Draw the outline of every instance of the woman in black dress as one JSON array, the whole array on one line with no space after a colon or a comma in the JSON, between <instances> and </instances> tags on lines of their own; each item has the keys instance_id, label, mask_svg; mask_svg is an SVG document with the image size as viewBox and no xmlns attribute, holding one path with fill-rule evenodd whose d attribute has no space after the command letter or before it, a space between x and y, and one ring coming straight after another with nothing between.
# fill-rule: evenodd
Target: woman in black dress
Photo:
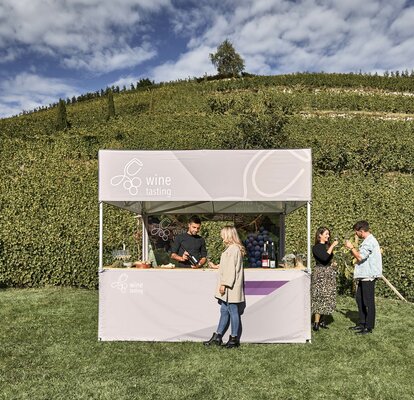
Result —
<instances>
[{"instance_id":1,"label":"woman in black dress","mask_svg":"<svg viewBox=\"0 0 414 400\"><path fill-rule=\"evenodd\" d=\"M331 245L330 240L330 232L328 228L324 227L320 227L316 232L315 237L315 244L312 249L316 264L312 272L311 280L312 302L312 311L314 318L313 330L318 331L320 327L327 329L326 322L323 318L323 315L328 315L332 314L336 306L336 271L332 265L333 249L340 243L335 239Z\"/></svg>"}]
</instances>

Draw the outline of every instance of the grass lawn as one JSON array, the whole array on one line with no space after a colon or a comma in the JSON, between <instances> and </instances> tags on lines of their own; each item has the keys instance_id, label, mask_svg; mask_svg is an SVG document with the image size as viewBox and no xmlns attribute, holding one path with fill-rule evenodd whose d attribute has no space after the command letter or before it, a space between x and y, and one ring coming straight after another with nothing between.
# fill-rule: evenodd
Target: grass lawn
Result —
<instances>
[{"instance_id":1,"label":"grass lawn","mask_svg":"<svg viewBox=\"0 0 414 400\"><path fill-rule=\"evenodd\" d=\"M97 338L98 292L66 288L47 288L43 289L0 289L0 399L112 399L302 399L387 399L414 400L414 305L388 299L377 298L377 327L374 333L360 337L347 330L356 318L356 305L352 298L339 296L337 310L329 330L317 332L313 335L312 344L244 344L238 349L204 348L201 343L98 342Z\"/></svg>"}]
</instances>

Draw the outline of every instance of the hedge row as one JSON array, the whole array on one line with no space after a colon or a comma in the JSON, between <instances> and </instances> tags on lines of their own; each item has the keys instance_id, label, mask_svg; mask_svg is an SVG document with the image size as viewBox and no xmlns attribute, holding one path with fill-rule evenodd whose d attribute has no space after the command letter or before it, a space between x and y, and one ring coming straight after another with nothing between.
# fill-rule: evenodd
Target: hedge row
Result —
<instances>
[{"instance_id":1,"label":"hedge row","mask_svg":"<svg viewBox=\"0 0 414 400\"><path fill-rule=\"evenodd\" d=\"M364 219L370 222L373 233L378 240L383 251L384 275L409 301L414 301L414 271L412 260L414 253L413 230L414 210L414 180L412 175L388 174L376 177L353 173L343 176L339 179L336 175L315 176L313 184L312 221L312 241L314 233L319 226L328 226L332 231L332 235L337 236L342 240L354 238L352 228L353 224L359 220ZM300 209L287 217L287 223L286 234L287 246L291 251L306 252L306 209ZM352 260L347 251L342 247L338 247L337 260L343 274L346 263L352 267ZM383 284L379 286L381 294L396 296ZM342 292L350 289L351 280L342 280Z\"/></svg>"},{"instance_id":2,"label":"hedge row","mask_svg":"<svg viewBox=\"0 0 414 400\"><path fill-rule=\"evenodd\" d=\"M172 116L179 118L185 116L198 116L203 117L210 113L232 114L237 115L243 112L243 105L248 104L259 110L267 101L291 107L296 110L309 112L329 110L338 112L357 111L383 113L414 114L414 106L413 93L389 93L379 90L367 91L358 86L349 91L344 91L342 86L324 87L284 85L282 77L275 78L257 77L243 80L217 81L198 84L193 82L184 82L180 84L160 85L151 90L127 92L114 95L116 116L134 121L134 129L140 129L140 118L147 116L157 119ZM67 115L74 135L77 135L77 130L86 130L90 133L102 132L102 128L112 133L114 120L107 122L107 100L104 96L94 99L73 104L67 106ZM0 121L0 131L2 136L21 137L55 136L56 132L56 109L51 109ZM402 79L411 82L414 78Z\"/></svg>"},{"instance_id":3,"label":"hedge row","mask_svg":"<svg viewBox=\"0 0 414 400\"><path fill-rule=\"evenodd\" d=\"M74 149L78 148L79 154L84 154L76 138L66 138L53 141L39 141L31 143L15 140L3 142L0 166L4 177L0 184L0 284L16 286L65 285L93 288L97 286L98 239L97 161L86 156L80 159ZM413 244L414 196L414 182L412 175L394 174L367 176L357 173L340 176L335 175L315 176L313 188L312 227L313 232L320 224L332 227L333 233L345 237L350 235L353 223L359 219L368 219L384 250L384 275L409 299L414 299L414 270L411 263L414 252ZM124 241L129 248L138 252L139 232L136 219L130 213L107 206L105 210L105 261L110 262L112 250L121 248ZM306 252L305 212L302 208L287 218L287 251Z\"/></svg>"},{"instance_id":4,"label":"hedge row","mask_svg":"<svg viewBox=\"0 0 414 400\"><path fill-rule=\"evenodd\" d=\"M389 77L372 75L352 74L316 73L297 73L295 74L273 76L262 76L252 77L235 80L214 81L210 83L215 86L220 90L226 90L258 88L277 86L286 86L291 87L298 86L318 88L368 88L382 90L404 92L414 92L414 76L408 77Z\"/></svg>"}]
</instances>

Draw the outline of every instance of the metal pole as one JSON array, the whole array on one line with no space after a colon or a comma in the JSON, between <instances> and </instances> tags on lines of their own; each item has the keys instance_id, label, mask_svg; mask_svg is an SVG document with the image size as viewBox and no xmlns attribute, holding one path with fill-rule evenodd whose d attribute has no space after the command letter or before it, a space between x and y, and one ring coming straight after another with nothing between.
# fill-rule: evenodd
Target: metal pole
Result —
<instances>
[{"instance_id":1,"label":"metal pole","mask_svg":"<svg viewBox=\"0 0 414 400\"><path fill-rule=\"evenodd\" d=\"M141 219L142 221L142 260L147 262L148 258L148 245L149 239L147 230L148 222L148 216L143 214Z\"/></svg>"},{"instance_id":2,"label":"metal pole","mask_svg":"<svg viewBox=\"0 0 414 400\"><path fill-rule=\"evenodd\" d=\"M99 202L99 272L103 272L103 202Z\"/></svg>"},{"instance_id":3,"label":"metal pole","mask_svg":"<svg viewBox=\"0 0 414 400\"><path fill-rule=\"evenodd\" d=\"M283 213L279 214L279 260L276 261L277 263L282 260L282 259L285 255L285 248L286 232L285 227L286 229L285 222L285 215L286 214Z\"/></svg>"},{"instance_id":4,"label":"metal pole","mask_svg":"<svg viewBox=\"0 0 414 400\"><path fill-rule=\"evenodd\" d=\"M311 270L311 203L309 200L307 203L307 270L310 274Z\"/></svg>"}]
</instances>

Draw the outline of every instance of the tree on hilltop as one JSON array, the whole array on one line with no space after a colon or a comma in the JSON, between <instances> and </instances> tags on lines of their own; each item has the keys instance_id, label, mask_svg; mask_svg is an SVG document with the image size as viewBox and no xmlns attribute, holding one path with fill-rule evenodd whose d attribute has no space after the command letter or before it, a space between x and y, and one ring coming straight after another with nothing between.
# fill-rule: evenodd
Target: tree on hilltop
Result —
<instances>
[{"instance_id":1,"label":"tree on hilltop","mask_svg":"<svg viewBox=\"0 0 414 400\"><path fill-rule=\"evenodd\" d=\"M241 56L237 53L232 44L227 38L226 40L217 47L217 53L210 53L209 57L212 63L217 69L219 75L227 76L231 76L235 77L242 73L245 67L244 61Z\"/></svg>"}]
</instances>

